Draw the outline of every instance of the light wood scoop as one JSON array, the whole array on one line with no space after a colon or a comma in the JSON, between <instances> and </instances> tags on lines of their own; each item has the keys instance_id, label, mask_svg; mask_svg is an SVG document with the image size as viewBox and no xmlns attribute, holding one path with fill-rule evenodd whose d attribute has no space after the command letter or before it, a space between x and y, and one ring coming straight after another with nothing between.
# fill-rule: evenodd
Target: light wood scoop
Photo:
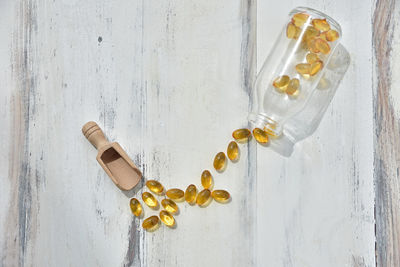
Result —
<instances>
[{"instance_id":1,"label":"light wood scoop","mask_svg":"<svg viewBox=\"0 0 400 267\"><path fill-rule=\"evenodd\" d=\"M130 190L137 185L142 177L142 174L119 144L116 142L109 143L101 129L95 122L91 121L82 126L82 131L84 135L98 151L96 159L114 183L118 187L122 190Z\"/></svg>"}]
</instances>

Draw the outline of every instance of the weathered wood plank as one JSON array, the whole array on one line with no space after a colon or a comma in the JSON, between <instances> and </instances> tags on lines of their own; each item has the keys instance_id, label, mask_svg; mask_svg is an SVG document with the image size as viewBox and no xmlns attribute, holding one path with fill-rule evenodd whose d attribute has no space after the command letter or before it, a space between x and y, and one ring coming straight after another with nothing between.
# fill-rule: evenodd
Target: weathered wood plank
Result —
<instances>
[{"instance_id":1,"label":"weathered wood plank","mask_svg":"<svg viewBox=\"0 0 400 267\"><path fill-rule=\"evenodd\" d=\"M400 266L400 177L399 173L400 159L400 127L399 118L400 96L398 93L399 82L398 78L399 76L398 65L400 61L397 55L400 50L398 46L399 38L399 30L398 26L399 14L399 6L397 1L381 1L377 0L375 3L375 9L373 15L373 20L374 76L374 168L375 193L376 209L375 213L376 227L376 260L377 266Z\"/></svg>"},{"instance_id":2,"label":"weathered wood plank","mask_svg":"<svg viewBox=\"0 0 400 267\"><path fill-rule=\"evenodd\" d=\"M255 28L255 3L251 1L204 1L200 3L193 1L181 3L150 1L119 2L101 1L18 1L7 9L13 16L8 18L6 25L16 25L7 34L12 47L1 46L5 49L1 59L13 64L11 79L6 85L6 108L1 111L9 131L2 134L11 144L1 143L10 162L2 169L8 170L8 179L0 184L5 190L2 207L6 215L0 226L6 241L1 244L1 265L40 266L160 266L186 266L190 264L246 266L254 264L255 212L254 206L255 166L255 151L253 146L242 146L242 162L231 164L225 174L215 175L216 187L229 189L234 200L226 206L215 203L204 209L182 205L181 214L177 216L178 228L173 230L162 228L155 233L144 233L140 226L142 220L134 219L129 209L129 199L135 192L123 194L114 186L95 161L95 151L82 135L79 128L88 120L97 120L110 139L119 141L143 171L145 177L159 179L168 187L184 187L191 183L200 184L200 173L205 168L211 168L213 155L220 150L224 151L233 128L245 126L249 101L248 92L254 78Z\"/></svg>"},{"instance_id":3,"label":"weathered wood plank","mask_svg":"<svg viewBox=\"0 0 400 267\"><path fill-rule=\"evenodd\" d=\"M40 155L33 155L29 152L32 145L30 134L33 127L32 120L35 116L36 110L34 103L36 97L37 87L35 56L35 47L36 7L33 1L20 1L13 4L5 4L4 13L19 14L11 20L5 20L12 31L8 36L14 37L6 40L5 45L13 50L6 55L2 55L3 60L8 63L7 69L11 67L10 80L6 79L3 90L9 94L8 103L4 106L8 109L4 115L9 117L9 126L4 128L9 130L5 138L8 148L2 151L8 151L8 160L3 160L2 164L8 163L8 166L2 166L2 170L8 170L8 182L4 181L4 185L9 191L5 194L8 198L4 227L2 227L4 238L1 245L3 250L7 251L1 259L1 264L7 266L23 266L26 262L26 258L32 256L29 241L35 238L39 206L37 188L40 184L38 174L38 170L34 170L33 165L39 160Z\"/></svg>"},{"instance_id":4,"label":"weathered wood plank","mask_svg":"<svg viewBox=\"0 0 400 267\"><path fill-rule=\"evenodd\" d=\"M255 74L253 68L255 7L253 2L239 1L204 1L200 3L191 0L184 3L168 3L150 2L144 7L143 73L146 95L146 118L144 122L144 162L146 162L145 177L159 179L167 188L176 187L184 188L192 182L200 188L200 175L203 169L212 169L212 158L218 151L225 151L232 129L246 125L246 118L249 105L248 91ZM254 188L253 165L247 165L248 157L255 151L242 145L242 161L236 164L229 164L228 169L222 174L214 173L215 188L224 188L231 192L233 197L232 202L225 206L214 203L205 209L180 204L181 212L176 216L178 227L174 230L163 227L155 233L143 233L139 226L139 231L143 236L142 243L134 244L135 250L139 245L141 259L128 260L132 247L128 250L125 264L135 266L176 266L199 265L246 266L251 265L254 259L254 224L255 210L248 192L254 192ZM146 216L155 213L148 210Z\"/></svg>"},{"instance_id":5,"label":"weathered wood plank","mask_svg":"<svg viewBox=\"0 0 400 267\"><path fill-rule=\"evenodd\" d=\"M0 43L1 92L0 119L2 127L0 131L2 156L0 166L8 176L0 181L0 266L329 266L375 266L374 255L372 97L365 88L372 88L371 2L362 4L342 0L333 2L325 1L258 2L258 39L256 43L256 1L184 1L180 2L140 1L73 1L21 0L0 3L0 31L5 41ZM342 24L344 35L343 43L351 54L352 64L319 128L314 135L298 144L292 157L284 158L267 148L256 147L253 143L241 146L241 162L230 164L224 173L215 175L215 186L232 192L232 202L227 205L213 204L203 209L182 204L176 230L163 227L154 233L143 232L140 225L143 219L132 218L128 203L130 197L140 194L144 189L122 194L102 171L95 160L95 151L82 135L79 128L88 120L97 120L110 139L119 141L143 171L145 178L159 179L167 187L185 187L192 182L200 186L200 174L203 169L212 167L212 157L219 151L225 151L232 130L247 125L247 112L250 106L248 94L256 74L256 44L259 63L263 62L286 15L297 4L305 4L328 13ZM395 30L392 17L386 18L387 3L378 0L375 19L375 60L377 64L375 112L376 154L375 181L379 181L376 192L381 214L377 215L378 239L378 263L398 264L396 223L398 204L397 143L399 101L393 86L398 81L392 77L392 84L387 83L388 73L384 68L388 63L393 74L397 60L390 61L388 41ZM157 213L146 209L146 216ZM392 148L384 139L392 140ZM387 105L385 96L392 100Z\"/></svg>"},{"instance_id":6,"label":"weathered wood plank","mask_svg":"<svg viewBox=\"0 0 400 267\"><path fill-rule=\"evenodd\" d=\"M275 2L272 9L270 2L258 1L258 62L260 67L273 44L274 39L286 21L288 12L297 5L308 6L322 11L336 19L342 25L343 35L342 43L350 53L351 64L326 113L315 133L296 145L291 158L284 158L265 148L258 148L258 190L257 194L258 220L257 262L262 266L374 266L374 215L373 177L372 96L368 88L372 88L371 60L372 56L370 19L371 15L370 6L366 3L343 1L305 1Z\"/></svg>"}]
</instances>

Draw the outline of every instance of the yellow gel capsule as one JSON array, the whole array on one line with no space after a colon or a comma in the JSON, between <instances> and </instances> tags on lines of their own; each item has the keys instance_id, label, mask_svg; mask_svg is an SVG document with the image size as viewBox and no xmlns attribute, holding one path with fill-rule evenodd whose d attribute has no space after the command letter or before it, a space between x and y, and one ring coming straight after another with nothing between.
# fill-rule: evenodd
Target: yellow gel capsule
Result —
<instances>
[{"instance_id":1,"label":"yellow gel capsule","mask_svg":"<svg viewBox=\"0 0 400 267\"><path fill-rule=\"evenodd\" d=\"M332 29L325 32L325 39L330 42L333 42L339 38L339 34L336 30L332 30Z\"/></svg>"},{"instance_id":2,"label":"yellow gel capsule","mask_svg":"<svg viewBox=\"0 0 400 267\"><path fill-rule=\"evenodd\" d=\"M201 175L201 182L202 186L206 189L212 189L213 185L213 179L211 174L210 171L206 170L204 170Z\"/></svg>"},{"instance_id":3,"label":"yellow gel capsule","mask_svg":"<svg viewBox=\"0 0 400 267\"><path fill-rule=\"evenodd\" d=\"M182 201L184 197L184 193L181 189L173 188L174 189L169 189L166 193L167 197L168 197L173 200L178 201Z\"/></svg>"},{"instance_id":4,"label":"yellow gel capsule","mask_svg":"<svg viewBox=\"0 0 400 267\"><path fill-rule=\"evenodd\" d=\"M214 200L221 203L225 203L229 201L230 197L230 193L224 190L214 190L211 194Z\"/></svg>"},{"instance_id":5,"label":"yellow gel capsule","mask_svg":"<svg viewBox=\"0 0 400 267\"><path fill-rule=\"evenodd\" d=\"M204 189L199 193L197 197L196 202L199 206L206 206L210 203L211 199L211 191L207 189Z\"/></svg>"},{"instance_id":6,"label":"yellow gel capsule","mask_svg":"<svg viewBox=\"0 0 400 267\"><path fill-rule=\"evenodd\" d=\"M311 64L319 60L319 58L317 54L313 53L309 53L306 55L306 59L307 63Z\"/></svg>"},{"instance_id":7,"label":"yellow gel capsule","mask_svg":"<svg viewBox=\"0 0 400 267\"><path fill-rule=\"evenodd\" d=\"M232 161L237 161L239 157L239 149L238 145L235 141L231 141L228 145L227 150L227 154L228 158Z\"/></svg>"},{"instance_id":8,"label":"yellow gel capsule","mask_svg":"<svg viewBox=\"0 0 400 267\"><path fill-rule=\"evenodd\" d=\"M300 35L302 30L301 29L301 28L296 26L295 30L296 28L295 36L292 38L295 39L297 40Z\"/></svg>"},{"instance_id":9,"label":"yellow gel capsule","mask_svg":"<svg viewBox=\"0 0 400 267\"><path fill-rule=\"evenodd\" d=\"M296 13L298 14L294 14L292 18L292 22L293 22L295 26L299 27L303 26L305 22L306 22L309 17L309 15L304 13Z\"/></svg>"},{"instance_id":10,"label":"yellow gel capsule","mask_svg":"<svg viewBox=\"0 0 400 267\"><path fill-rule=\"evenodd\" d=\"M280 136L273 131L273 130L266 127L264 127L264 131L270 136L275 137L273 138Z\"/></svg>"},{"instance_id":11,"label":"yellow gel capsule","mask_svg":"<svg viewBox=\"0 0 400 267\"><path fill-rule=\"evenodd\" d=\"M253 135L257 142L261 143L259 144L264 144L268 142L268 137L267 133L263 130L259 128L255 128L253 131Z\"/></svg>"},{"instance_id":12,"label":"yellow gel capsule","mask_svg":"<svg viewBox=\"0 0 400 267\"><path fill-rule=\"evenodd\" d=\"M330 25L329 24L326 20L327 19L314 19L312 20L312 24L317 30L324 31L328 31L330 29Z\"/></svg>"},{"instance_id":13,"label":"yellow gel capsule","mask_svg":"<svg viewBox=\"0 0 400 267\"><path fill-rule=\"evenodd\" d=\"M154 193L158 194L162 194L162 193L164 190L164 188L161 183L155 180L148 180L146 183L146 185L149 189L151 191Z\"/></svg>"},{"instance_id":14,"label":"yellow gel capsule","mask_svg":"<svg viewBox=\"0 0 400 267\"><path fill-rule=\"evenodd\" d=\"M297 64L295 68L296 68L296 71L300 74L304 74L308 75L310 74L310 70L311 66L309 63L299 63L301 64Z\"/></svg>"},{"instance_id":15,"label":"yellow gel capsule","mask_svg":"<svg viewBox=\"0 0 400 267\"><path fill-rule=\"evenodd\" d=\"M314 42L315 49L324 54L328 54L330 51L330 47L327 41L324 40L320 38L316 38Z\"/></svg>"},{"instance_id":16,"label":"yellow gel capsule","mask_svg":"<svg viewBox=\"0 0 400 267\"><path fill-rule=\"evenodd\" d=\"M195 185L192 184L188 186L185 192L185 200L190 204L194 204L196 201L197 193L197 189Z\"/></svg>"},{"instance_id":17,"label":"yellow gel capsule","mask_svg":"<svg viewBox=\"0 0 400 267\"><path fill-rule=\"evenodd\" d=\"M159 225L159 218L156 216L150 216L143 221L142 226L145 230L151 231L157 229Z\"/></svg>"},{"instance_id":18,"label":"yellow gel capsule","mask_svg":"<svg viewBox=\"0 0 400 267\"><path fill-rule=\"evenodd\" d=\"M173 200L169 199L163 199L161 202L161 204L164 208L166 210L170 213L173 214L177 213L179 209L178 206Z\"/></svg>"},{"instance_id":19,"label":"yellow gel capsule","mask_svg":"<svg viewBox=\"0 0 400 267\"><path fill-rule=\"evenodd\" d=\"M217 153L214 159L213 165L214 167L217 171L223 171L226 166L226 157L224 153L225 152L220 152L218 153Z\"/></svg>"},{"instance_id":20,"label":"yellow gel capsule","mask_svg":"<svg viewBox=\"0 0 400 267\"><path fill-rule=\"evenodd\" d=\"M307 42L307 44L308 50L312 52L313 53L318 53L320 52L317 46L317 38L310 38ZM318 39L320 39L319 37Z\"/></svg>"},{"instance_id":21,"label":"yellow gel capsule","mask_svg":"<svg viewBox=\"0 0 400 267\"><path fill-rule=\"evenodd\" d=\"M300 82L297 78L293 78L289 83L289 84L286 91L287 94L293 96L297 96L299 92Z\"/></svg>"},{"instance_id":22,"label":"yellow gel capsule","mask_svg":"<svg viewBox=\"0 0 400 267\"><path fill-rule=\"evenodd\" d=\"M282 93L285 92L287 86L290 80L290 77L286 75L284 75L277 77L273 82L273 86L280 92Z\"/></svg>"},{"instance_id":23,"label":"yellow gel capsule","mask_svg":"<svg viewBox=\"0 0 400 267\"><path fill-rule=\"evenodd\" d=\"M250 137L251 133L249 129L243 128L244 129L239 129L235 130L232 134L232 136L236 141L240 143L244 143L248 141Z\"/></svg>"},{"instance_id":24,"label":"yellow gel capsule","mask_svg":"<svg viewBox=\"0 0 400 267\"><path fill-rule=\"evenodd\" d=\"M175 220L173 216L167 211L166 210L162 210L161 212L160 210L159 216L162 222L166 225L170 227L174 226L175 222Z\"/></svg>"},{"instance_id":25,"label":"yellow gel capsule","mask_svg":"<svg viewBox=\"0 0 400 267\"><path fill-rule=\"evenodd\" d=\"M319 35L319 31L313 27L312 26L308 26L304 32L303 37L303 42L306 42L318 36Z\"/></svg>"},{"instance_id":26,"label":"yellow gel capsule","mask_svg":"<svg viewBox=\"0 0 400 267\"><path fill-rule=\"evenodd\" d=\"M293 39L297 37L296 36L298 37L298 31L299 33L298 27L297 27L291 22L289 23L288 24L286 30L286 35L289 39Z\"/></svg>"},{"instance_id":27,"label":"yellow gel capsule","mask_svg":"<svg viewBox=\"0 0 400 267\"><path fill-rule=\"evenodd\" d=\"M310 73L311 76L314 76L316 74L322 69L323 65L322 61L319 60L311 64Z\"/></svg>"},{"instance_id":28,"label":"yellow gel capsule","mask_svg":"<svg viewBox=\"0 0 400 267\"><path fill-rule=\"evenodd\" d=\"M138 217L141 215L143 210L141 205L139 201L139 200L135 199L137 198L132 198L130 201L130 207L133 214Z\"/></svg>"},{"instance_id":29,"label":"yellow gel capsule","mask_svg":"<svg viewBox=\"0 0 400 267\"><path fill-rule=\"evenodd\" d=\"M328 32L323 32L319 34L318 37L319 38L324 39L322 40L328 41L327 38L326 33Z\"/></svg>"},{"instance_id":30,"label":"yellow gel capsule","mask_svg":"<svg viewBox=\"0 0 400 267\"><path fill-rule=\"evenodd\" d=\"M146 205L152 208L156 208L158 206L158 202L156 198L150 193L149 192L145 192L142 194L142 198Z\"/></svg>"}]
</instances>

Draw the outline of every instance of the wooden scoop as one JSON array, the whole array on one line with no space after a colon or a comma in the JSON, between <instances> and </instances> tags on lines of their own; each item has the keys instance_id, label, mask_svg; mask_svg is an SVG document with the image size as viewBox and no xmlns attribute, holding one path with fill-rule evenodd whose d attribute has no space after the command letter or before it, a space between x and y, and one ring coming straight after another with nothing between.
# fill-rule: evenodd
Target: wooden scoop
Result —
<instances>
[{"instance_id":1,"label":"wooden scoop","mask_svg":"<svg viewBox=\"0 0 400 267\"><path fill-rule=\"evenodd\" d=\"M84 135L98 150L98 154L96 158L99 163L114 183L118 187L122 190L130 190L137 185L142 177L142 174L119 144L116 142L111 143L107 141L102 130L95 122L91 121L82 126L82 131Z\"/></svg>"}]
</instances>

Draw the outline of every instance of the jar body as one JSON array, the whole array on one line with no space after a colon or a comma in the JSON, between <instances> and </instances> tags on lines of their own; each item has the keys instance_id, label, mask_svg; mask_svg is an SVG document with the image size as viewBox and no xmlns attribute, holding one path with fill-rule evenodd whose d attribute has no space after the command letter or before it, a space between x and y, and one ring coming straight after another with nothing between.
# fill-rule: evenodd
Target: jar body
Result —
<instances>
[{"instance_id":1,"label":"jar body","mask_svg":"<svg viewBox=\"0 0 400 267\"><path fill-rule=\"evenodd\" d=\"M276 152L288 158L292 154L294 145L312 134L316 130L322 119L328 107L336 92L336 91L350 64L350 55L344 46L339 43L330 60L329 65L327 65L323 75L320 80L316 88L312 94L306 106L298 113L289 119L287 121L283 127L283 134L278 138L271 139L270 148Z\"/></svg>"},{"instance_id":2,"label":"jar body","mask_svg":"<svg viewBox=\"0 0 400 267\"><path fill-rule=\"evenodd\" d=\"M257 77L253 93L253 110L248 119L254 127L263 129L275 136L280 136L286 122L304 109L317 86L334 51L340 41L341 31L339 24L328 16L318 11L307 8L299 7L290 12L287 21Z\"/></svg>"}]
</instances>

